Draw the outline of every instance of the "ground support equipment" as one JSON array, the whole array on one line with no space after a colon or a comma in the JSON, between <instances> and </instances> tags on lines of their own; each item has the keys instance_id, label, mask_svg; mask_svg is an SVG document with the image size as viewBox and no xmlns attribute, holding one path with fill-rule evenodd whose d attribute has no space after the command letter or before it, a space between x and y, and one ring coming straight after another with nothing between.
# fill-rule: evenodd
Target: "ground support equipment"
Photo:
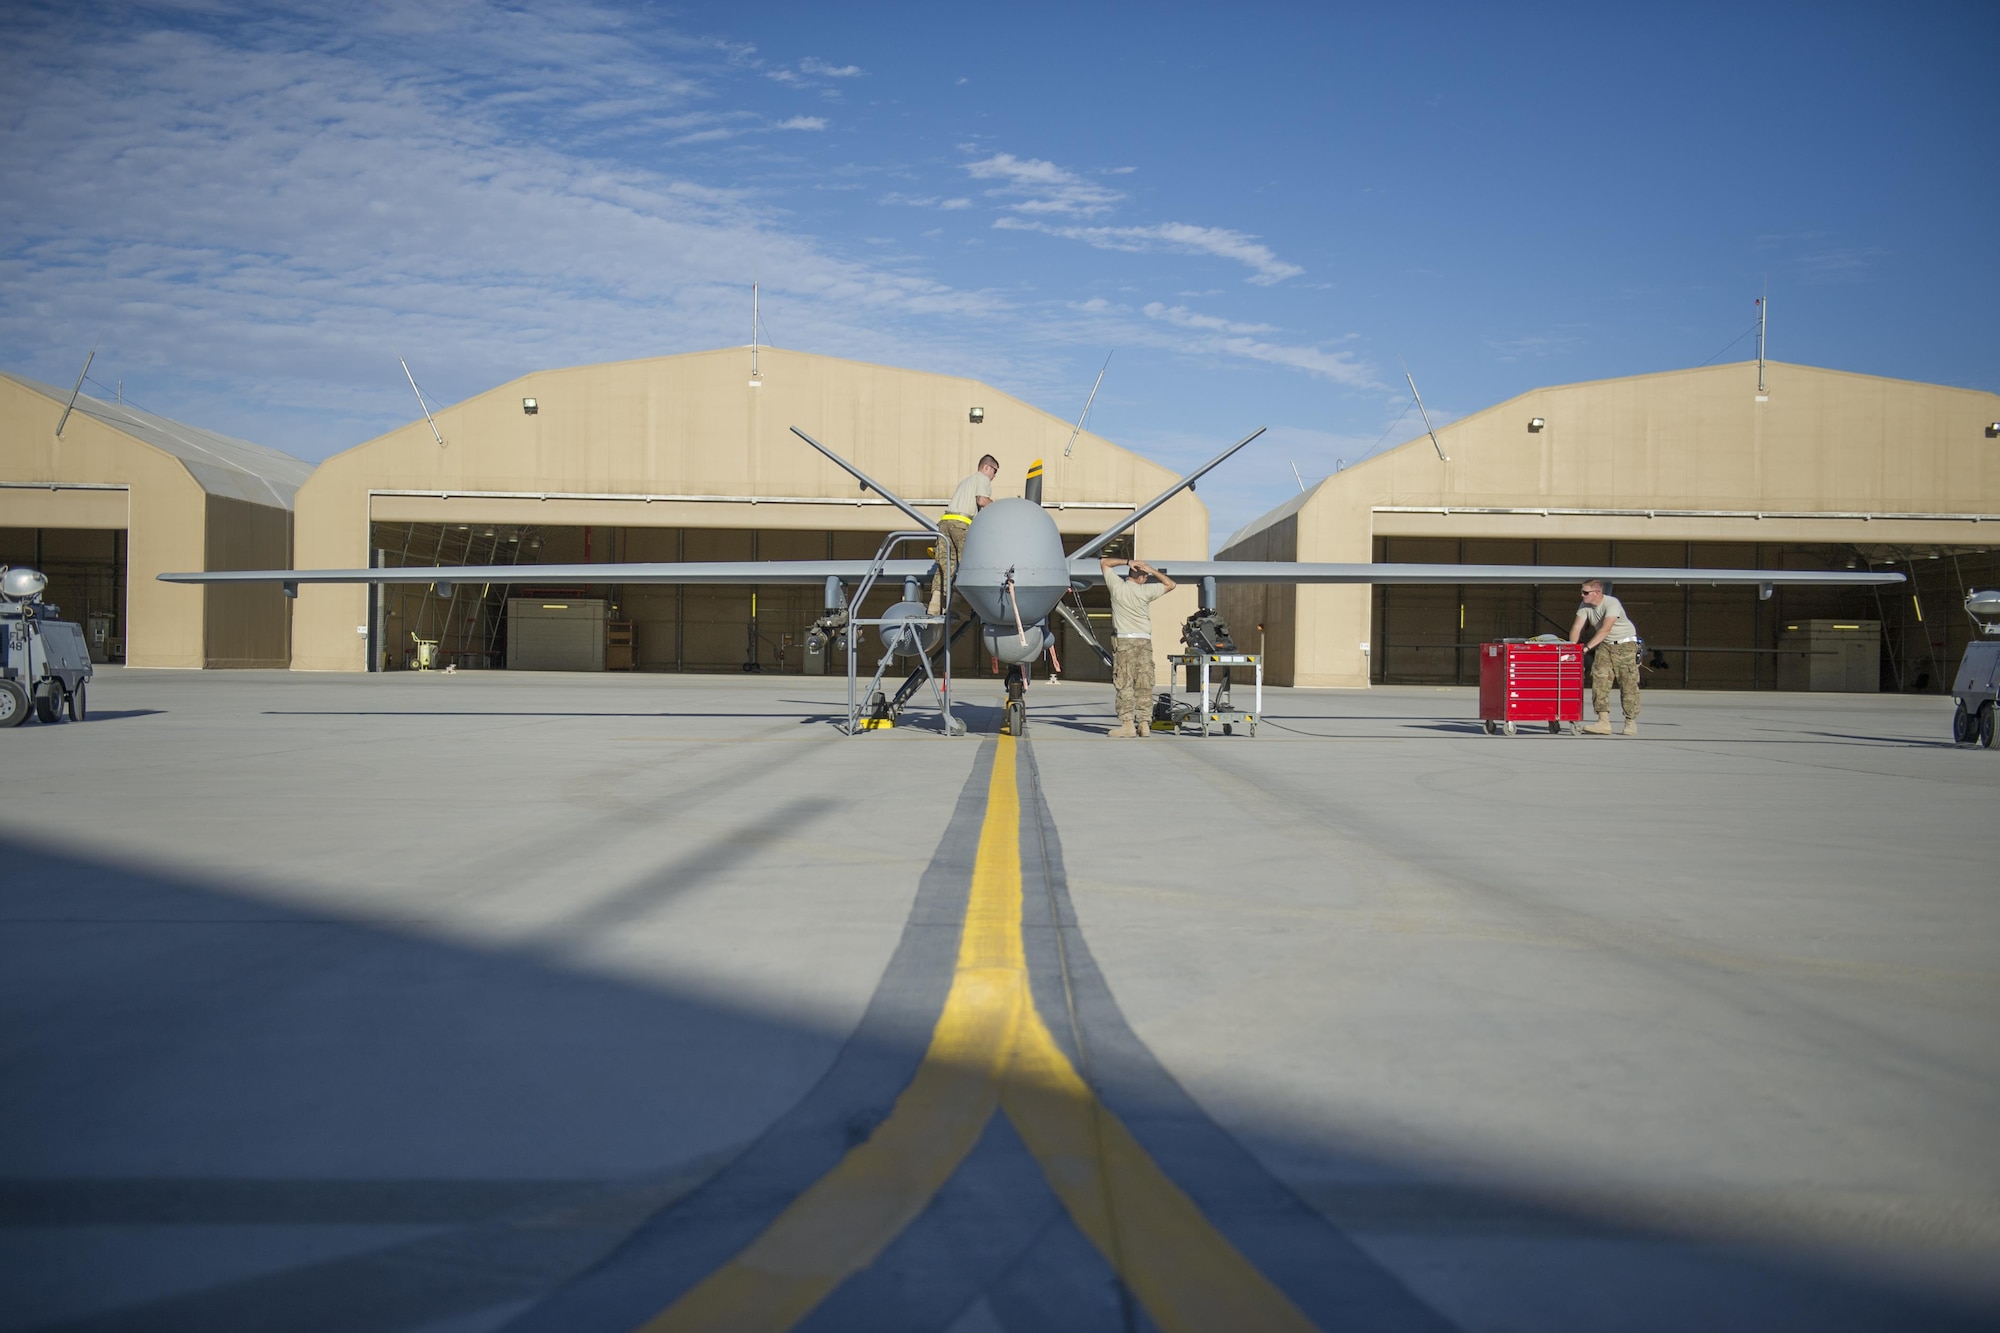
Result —
<instances>
[{"instance_id":1,"label":"ground support equipment","mask_svg":"<svg viewBox=\"0 0 2000 1333\"><path fill-rule=\"evenodd\" d=\"M1580 729L1583 704L1583 647L1573 643L1508 639L1481 644L1479 714L1486 734L1515 735L1520 724L1543 723L1552 734L1566 730L1575 735Z\"/></svg>"},{"instance_id":2,"label":"ground support equipment","mask_svg":"<svg viewBox=\"0 0 2000 1333\"><path fill-rule=\"evenodd\" d=\"M1242 653L1171 654L1167 660L1196 701L1188 704L1178 700L1173 689L1161 694L1156 702L1151 728L1157 730L1208 737L1218 730L1224 735L1233 735L1236 727L1242 726L1253 738L1262 709L1263 664L1261 655ZM1232 668L1248 666L1254 670L1253 707L1247 711L1236 709L1231 700Z\"/></svg>"},{"instance_id":3,"label":"ground support equipment","mask_svg":"<svg viewBox=\"0 0 2000 1333\"><path fill-rule=\"evenodd\" d=\"M1984 636L1969 642L1951 690L1956 702L1952 727L1953 741L1958 744L1978 744L1992 749L2000 712L2000 592L1975 592L1967 597L1967 610Z\"/></svg>"},{"instance_id":4,"label":"ground support equipment","mask_svg":"<svg viewBox=\"0 0 2000 1333\"><path fill-rule=\"evenodd\" d=\"M0 730L21 725L31 712L44 724L87 718L87 684L94 674L82 626L60 619L60 608L40 601L41 588L46 582L38 572L21 567L0 570L0 588L24 590L0 593Z\"/></svg>"},{"instance_id":5,"label":"ground support equipment","mask_svg":"<svg viewBox=\"0 0 2000 1333\"><path fill-rule=\"evenodd\" d=\"M848 604L848 612L839 632L846 646L848 695L847 735L894 726L904 704L915 694L919 679L929 683L940 710L943 732L948 736L964 736L965 726L953 717L950 702L950 669L948 649L934 674L930 660L931 647L921 641L935 629L939 638L945 637L949 615L903 614L867 619L858 614L877 582L893 549L907 541L937 541L937 534L927 529L888 533ZM883 654L865 693L858 690L859 651L863 629L876 626L885 639ZM918 671L897 691L893 705L881 688L882 680L899 656L917 658Z\"/></svg>"}]
</instances>

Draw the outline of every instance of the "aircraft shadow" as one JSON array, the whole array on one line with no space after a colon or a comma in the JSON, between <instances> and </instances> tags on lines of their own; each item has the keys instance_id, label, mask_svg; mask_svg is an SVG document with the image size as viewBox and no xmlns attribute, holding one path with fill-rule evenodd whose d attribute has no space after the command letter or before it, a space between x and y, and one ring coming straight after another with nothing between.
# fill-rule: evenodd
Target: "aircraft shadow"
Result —
<instances>
[{"instance_id":1,"label":"aircraft shadow","mask_svg":"<svg viewBox=\"0 0 2000 1333\"><path fill-rule=\"evenodd\" d=\"M452 1319L483 1328L624 1271L618 1257L685 1220L702 1223L668 1260L693 1273L756 1228L887 1114L925 1053L940 975L893 963L856 1033L811 1028L696 993L588 968L577 959L674 895L726 883L759 835L811 817L810 801L771 811L748 830L675 849L637 888L560 920L521 947L487 946L285 905L278 894L0 839L0 1033L0 1328L8 1330L416 1330ZM1080 950L1078 999L1121 1114L1170 1173L1217 1210L1246 1199L1240 1242L1288 1292L1357 1293L1346 1325L1382 1329L1446 1328L1454 1323L1402 1274L1464 1266L1471 1245L1497 1245L1538 1311L1540 1326L1601 1327L1612 1309L1647 1327L1992 1328L1997 1314L1861 1270L1839 1256L1757 1251L1700 1231L1640 1227L1535 1196L1454 1179L1323 1133L1266 1125L1245 1143L1217 1128L1129 1033L1056 884L1029 898L1064 905L1061 920L1029 922L1031 965L1043 968L1057 931ZM963 1168L878 1263L838 1287L801 1328L943 1328L977 1305L1002 1329L1130 1327L1110 1269L1063 1215L1016 1135L997 1117ZM931 951L950 904L922 889L905 948ZM563 1306L566 1329L622 1328L615 1302ZM956 817L925 883L949 885L966 832ZM1337 1187L1299 1195L1260 1165L1276 1161Z\"/></svg>"}]
</instances>

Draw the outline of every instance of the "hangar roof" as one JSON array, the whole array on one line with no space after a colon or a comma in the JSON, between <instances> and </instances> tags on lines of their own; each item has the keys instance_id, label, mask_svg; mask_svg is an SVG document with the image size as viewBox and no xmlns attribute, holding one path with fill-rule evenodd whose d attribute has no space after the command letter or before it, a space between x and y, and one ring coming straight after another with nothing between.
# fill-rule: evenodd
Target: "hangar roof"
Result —
<instances>
[{"instance_id":1,"label":"hangar roof","mask_svg":"<svg viewBox=\"0 0 2000 1333\"><path fill-rule=\"evenodd\" d=\"M122 433L175 457L206 493L259 505L291 509L296 491L313 470L313 465L271 448L165 418L125 403L104 401L88 395L78 395L74 411L92 417ZM70 392L0 370L1 376L65 405Z\"/></svg>"}]
</instances>

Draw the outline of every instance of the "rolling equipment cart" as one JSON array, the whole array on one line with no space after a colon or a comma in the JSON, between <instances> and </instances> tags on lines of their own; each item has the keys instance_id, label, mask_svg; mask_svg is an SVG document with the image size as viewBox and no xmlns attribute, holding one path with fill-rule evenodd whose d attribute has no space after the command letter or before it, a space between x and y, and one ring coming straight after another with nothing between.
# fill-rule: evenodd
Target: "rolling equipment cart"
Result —
<instances>
[{"instance_id":1,"label":"rolling equipment cart","mask_svg":"<svg viewBox=\"0 0 2000 1333\"><path fill-rule=\"evenodd\" d=\"M1242 653L1189 653L1169 655L1170 670L1186 676L1187 692L1199 694L1199 706L1178 702L1171 688L1157 698L1150 729L1208 737L1218 730L1225 735L1233 735L1237 725L1245 726L1248 735L1254 738L1261 709L1263 674L1262 655ZM1230 700L1230 667L1250 666L1254 672L1253 708L1247 712L1237 709Z\"/></svg>"},{"instance_id":2,"label":"rolling equipment cart","mask_svg":"<svg viewBox=\"0 0 2000 1333\"><path fill-rule=\"evenodd\" d=\"M1543 642L1509 639L1480 645L1480 716L1488 736L1500 731L1512 737L1521 723L1546 723L1549 733L1577 732L1582 719L1584 650L1581 645L1564 642Z\"/></svg>"}]
</instances>

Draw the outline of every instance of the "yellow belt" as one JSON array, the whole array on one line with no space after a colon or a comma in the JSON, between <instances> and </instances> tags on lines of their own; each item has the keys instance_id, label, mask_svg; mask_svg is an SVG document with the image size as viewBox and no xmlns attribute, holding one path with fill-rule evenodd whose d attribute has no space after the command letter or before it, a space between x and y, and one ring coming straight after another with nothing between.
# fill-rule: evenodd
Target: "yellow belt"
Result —
<instances>
[{"instance_id":1,"label":"yellow belt","mask_svg":"<svg viewBox=\"0 0 2000 1333\"><path fill-rule=\"evenodd\" d=\"M951 513L947 513L941 516L941 521L957 521L969 524L972 520L970 517Z\"/></svg>"}]
</instances>

